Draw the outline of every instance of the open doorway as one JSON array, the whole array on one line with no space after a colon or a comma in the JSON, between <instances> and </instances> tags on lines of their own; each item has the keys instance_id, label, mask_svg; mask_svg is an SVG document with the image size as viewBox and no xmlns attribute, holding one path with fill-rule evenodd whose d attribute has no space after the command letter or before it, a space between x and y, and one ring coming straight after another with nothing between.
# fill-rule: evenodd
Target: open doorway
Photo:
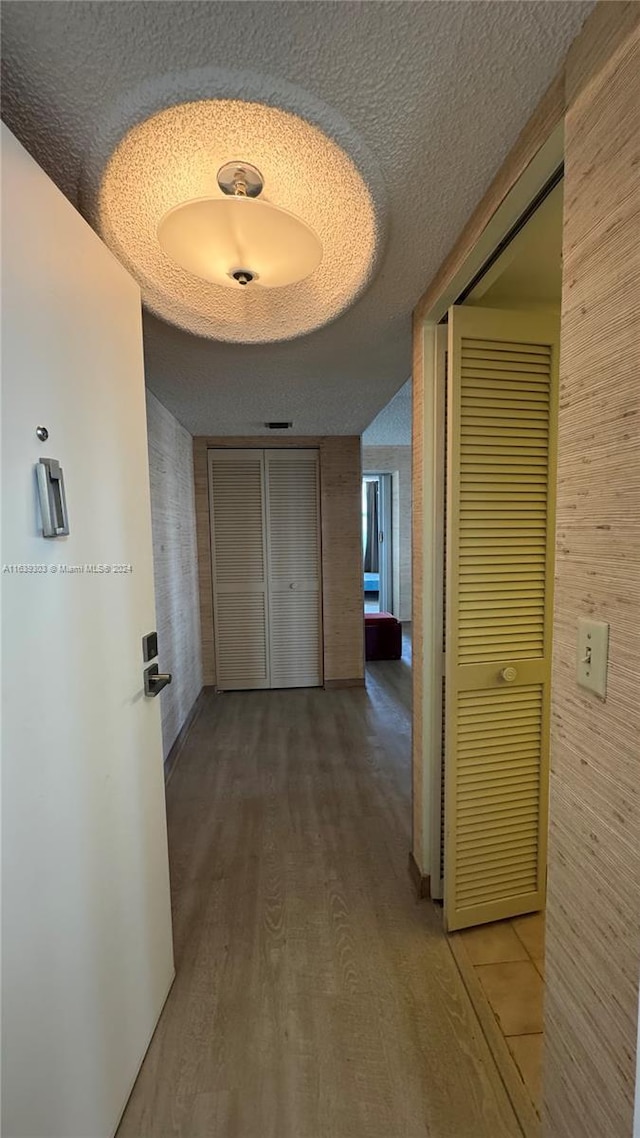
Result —
<instances>
[{"instance_id":1,"label":"open doorway","mask_svg":"<svg viewBox=\"0 0 640 1138\"><path fill-rule=\"evenodd\" d=\"M440 637L449 671L471 665L492 668L494 660L506 668L517 667L518 659L545 658L551 629L557 409L557 351L561 297L562 181L557 178L506 247L500 248L435 328L434 343L438 447L435 456L439 525L432 544L438 551L434 588L440 620ZM437 827L431 887L436 897L443 897L446 865L445 830L455 825L456 800L437 780L432 789L433 822L438 822L443 804L442 824ZM451 768L461 746L457 733L448 730L440 690L440 768ZM459 928L489 920L475 908L457 918L449 911L448 927ZM489 689L481 686L475 699L480 705ZM522 327L528 330L528 343L517 339ZM517 676L500 684L517 683Z\"/></svg>"},{"instance_id":2,"label":"open doorway","mask_svg":"<svg viewBox=\"0 0 640 1138\"><path fill-rule=\"evenodd\" d=\"M393 611L393 573L392 487L390 474L364 474L362 481L362 522L364 611L368 613Z\"/></svg>"},{"instance_id":3,"label":"open doorway","mask_svg":"<svg viewBox=\"0 0 640 1138\"><path fill-rule=\"evenodd\" d=\"M364 609L366 658L368 662L402 659L404 664L411 665L411 620L412 612L411 581L411 509L412 497L411 422L411 380L407 380L362 435L362 502L363 605ZM410 685L410 674L404 677Z\"/></svg>"},{"instance_id":4,"label":"open doorway","mask_svg":"<svg viewBox=\"0 0 640 1138\"><path fill-rule=\"evenodd\" d=\"M494 691L499 705L516 699L519 687L540 687L541 711L536 723L535 760L540 812L535 821L535 846L542 859L546 811L545 796L548 727L544 709L548 703L552 611L559 328L561 294L562 182L558 182L504 250L449 311L440 345L446 389L444 507L443 621L446 693L443 765L463 765L462 704L467 699L484 708ZM498 889L474 892L474 904L462 903L470 888L454 900L455 882L450 878L448 927L463 928L507 915L492 909L510 907L537 910L544 899L543 865L537 864L536 889L520 891L509 885L497 899ZM445 791L445 829L457 830L460 784ZM520 751L519 720L530 721L524 713L518 717L506 744L510 762ZM446 889L446 843L441 845L441 875ZM454 836L449 851L457 862ZM522 691L517 702L529 704ZM494 664L500 667L493 687ZM482 752L499 745L495 739Z\"/></svg>"},{"instance_id":5,"label":"open doorway","mask_svg":"<svg viewBox=\"0 0 640 1138\"><path fill-rule=\"evenodd\" d=\"M443 601L444 685L440 833L434 892L444 898L447 929L459 931L455 949L477 1003L488 1005L485 1020L495 1035L496 1057L516 1064L535 1110L539 1102L543 1032L544 953L553 580L559 331L562 277L562 181L556 183L512 238L449 310L439 343L441 377L446 386L443 479L444 512L442 593Z\"/></svg>"}]
</instances>

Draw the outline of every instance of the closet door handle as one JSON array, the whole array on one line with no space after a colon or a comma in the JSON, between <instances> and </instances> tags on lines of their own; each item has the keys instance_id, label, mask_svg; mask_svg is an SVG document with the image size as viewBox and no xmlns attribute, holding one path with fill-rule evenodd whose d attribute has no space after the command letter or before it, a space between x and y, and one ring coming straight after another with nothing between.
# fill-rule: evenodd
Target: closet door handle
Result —
<instances>
[{"instance_id":1,"label":"closet door handle","mask_svg":"<svg viewBox=\"0 0 640 1138\"><path fill-rule=\"evenodd\" d=\"M296 582L290 582L289 586L290 590L294 590L296 586L295 583Z\"/></svg>"},{"instance_id":2,"label":"closet door handle","mask_svg":"<svg viewBox=\"0 0 640 1138\"><path fill-rule=\"evenodd\" d=\"M517 669L512 666L508 666L500 671L500 677L503 681L508 682L513 682L517 677Z\"/></svg>"}]
</instances>

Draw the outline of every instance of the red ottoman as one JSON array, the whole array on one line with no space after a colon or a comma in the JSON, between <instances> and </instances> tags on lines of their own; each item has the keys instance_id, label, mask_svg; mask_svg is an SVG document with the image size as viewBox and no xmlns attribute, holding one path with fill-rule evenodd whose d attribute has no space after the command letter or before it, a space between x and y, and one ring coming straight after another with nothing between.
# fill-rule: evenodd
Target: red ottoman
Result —
<instances>
[{"instance_id":1,"label":"red ottoman","mask_svg":"<svg viewBox=\"0 0 640 1138\"><path fill-rule=\"evenodd\" d=\"M400 622L391 614L385 612L365 613L365 655L367 661L392 660L400 659L402 655L402 631Z\"/></svg>"}]
</instances>

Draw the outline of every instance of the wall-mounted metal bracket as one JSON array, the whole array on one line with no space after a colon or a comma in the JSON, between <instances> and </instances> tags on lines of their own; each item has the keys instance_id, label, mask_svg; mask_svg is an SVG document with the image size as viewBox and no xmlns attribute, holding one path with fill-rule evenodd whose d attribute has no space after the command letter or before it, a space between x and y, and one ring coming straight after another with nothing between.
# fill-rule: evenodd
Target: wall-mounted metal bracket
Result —
<instances>
[{"instance_id":1,"label":"wall-mounted metal bracket","mask_svg":"<svg viewBox=\"0 0 640 1138\"><path fill-rule=\"evenodd\" d=\"M63 471L57 459L41 458L36 466L36 475L42 522L43 535L46 539L69 535L69 529Z\"/></svg>"}]
</instances>

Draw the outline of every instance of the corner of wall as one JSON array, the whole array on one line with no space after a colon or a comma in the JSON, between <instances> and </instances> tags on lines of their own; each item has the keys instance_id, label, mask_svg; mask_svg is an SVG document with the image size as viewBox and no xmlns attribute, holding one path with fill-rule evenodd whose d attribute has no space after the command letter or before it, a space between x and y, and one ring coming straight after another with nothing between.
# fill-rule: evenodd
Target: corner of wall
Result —
<instances>
[{"instance_id":1,"label":"corner of wall","mask_svg":"<svg viewBox=\"0 0 640 1138\"><path fill-rule=\"evenodd\" d=\"M191 435L151 392L147 391L147 418L156 612L160 659L163 667L172 673L173 682L161 695L163 750L166 759L201 690L202 680L195 522L195 506Z\"/></svg>"},{"instance_id":2,"label":"corner of wall","mask_svg":"<svg viewBox=\"0 0 640 1138\"><path fill-rule=\"evenodd\" d=\"M325 436L320 444L324 638L325 642L325 681L364 680L364 631L362 589L361 509L361 441L359 436Z\"/></svg>"},{"instance_id":3,"label":"corner of wall","mask_svg":"<svg viewBox=\"0 0 640 1138\"><path fill-rule=\"evenodd\" d=\"M200 630L202 681L205 687L214 686L216 682L213 616L213 595L210 530L208 472L207 438L196 435L193 439L193 469L196 524L196 541L198 572L198 588L200 612Z\"/></svg>"}]
</instances>

